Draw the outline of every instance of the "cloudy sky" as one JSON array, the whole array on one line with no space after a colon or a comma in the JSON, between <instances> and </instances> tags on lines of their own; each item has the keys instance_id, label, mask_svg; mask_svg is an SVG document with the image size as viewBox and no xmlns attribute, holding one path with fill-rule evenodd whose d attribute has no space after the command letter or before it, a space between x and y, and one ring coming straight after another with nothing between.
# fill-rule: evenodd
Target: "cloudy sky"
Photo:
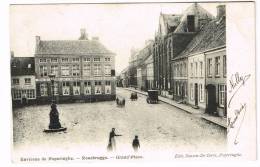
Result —
<instances>
[{"instance_id":1,"label":"cloudy sky","mask_svg":"<svg viewBox=\"0 0 260 167\"><path fill-rule=\"evenodd\" d=\"M11 5L10 10L10 42L11 50L14 51L15 56L23 56L28 57L33 56L35 44L35 35L41 36L41 40L76 40L80 35L80 29L85 28L90 39L93 36L98 36L103 44L110 50L116 53L116 71L119 72L128 65L128 61L131 47L140 48L144 47L145 40L149 39L153 39L155 31L157 30L160 12L165 13L174 13L178 14L183 12L191 4L187 3L152 3L147 4L70 4L48 5ZM215 16L217 3L200 3L201 6L206 9Z\"/></svg>"}]
</instances>

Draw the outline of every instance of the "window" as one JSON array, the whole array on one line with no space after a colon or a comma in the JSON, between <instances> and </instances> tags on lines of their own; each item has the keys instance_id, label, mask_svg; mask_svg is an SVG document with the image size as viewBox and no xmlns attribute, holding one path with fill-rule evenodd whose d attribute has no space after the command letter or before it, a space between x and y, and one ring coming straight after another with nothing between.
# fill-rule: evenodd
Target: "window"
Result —
<instances>
[{"instance_id":1,"label":"window","mask_svg":"<svg viewBox=\"0 0 260 167\"><path fill-rule=\"evenodd\" d=\"M192 78L194 74L193 71L194 73L193 68L193 63L191 63L191 74Z\"/></svg>"},{"instance_id":2,"label":"window","mask_svg":"<svg viewBox=\"0 0 260 167\"><path fill-rule=\"evenodd\" d=\"M13 90L13 98L14 100L19 99L21 99L21 93L22 95L21 90Z\"/></svg>"},{"instance_id":3,"label":"window","mask_svg":"<svg viewBox=\"0 0 260 167\"><path fill-rule=\"evenodd\" d=\"M94 76L100 76L101 74L101 64L94 64Z\"/></svg>"},{"instance_id":4,"label":"window","mask_svg":"<svg viewBox=\"0 0 260 167\"><path fill-rule=\"evenodd\" d=\"M83 75L86 76L90 76L91 74L91 65L89 64L84 64L83 69Z\"/></svg>"},{"instance_id":5,"label":"window","mask_svg":"<svg viewBox=\"0 0 260 167\"><path fill-rule=\"evenodd\" d=\"M110 81L106 81L105 84L105 94L110 94L111 92L111 85Z\"/></svg>"},{"instance_id":6,"label":"window","mask_svg":"<svg viewBox=\"0 0 260 167\"><path fill-rule=\"evenodd\" d=\"M63 63L68 62L68 58L62 58L62 61Z\"/></svg>"},{"instance_id":7,"label":"window","mask_svg":"<svg viewBox=\"0 0 260 167\"><path fill-rule=\"evenodd\" d=\"M75 76L79 76L80 74L80 68L78 64L76 64L72 66L72 75Z\"/></svg>"},{"instance_id":8,"label":"window","mask_svg":"<svg viewBox=\"0 0 260 167\"><path fill-rule=\"evenodd\" d=\"M84 94L86 95L90 95L91 93L91 82L89 81L85 81L84 84Z\"/></svg>"},{"instance_id":9,"label":"window","mask_svg":"<svg viewBox=\"0 0 260 167\"><path fill-rule=\"evenodd\" d=\"M187 97L187 85L188 84L184 83L184 96Z\"/></svg>"},{"instance_id":10,"label":"window","mask_svg":"<svg viewBox=\"0 0 260 167\"><path fill-rule=\"evenodd\" d=\"M80 95L80 82L76 81L78 82L73 82L73 94L76 95Z\"/></svg>"},{"instance_id":11,"label":"window","mask_svg":"<svg viewBox=\"0 0 260 167\"><path fill-rule=\"evenodd\" d=\"M13 81L13 85L19 85L19 78L15 78L11 81Z\"/></svg>"},{"instance_id":12,"label":"window","mask_svg":"<svg viewBox=\"0 0 260 167\"><path fill-rule=\"evenodd\" d=\"M65 95L69 95L70 93L70 87L69 82L63 82L62 85L62 94Z\"/></svg>"},{"instance_id":13,"label":"window","mask_svg":"<svg viewBox=\"0 0 260 167\"><path fill-rule=\"evenodd\" d=\"M177 93L175 94L179 95L179 84L177 82Z\"/></svg>"},{"instance_id":14,"label":"window","mask_svg":"<svg viewBox=\"0 0 260 167\"><path fill-rule=\"evenodd\" d=\"M204 91L203 84L199 84L199 96L200 102L204 102Z\"/></svg>"},{"instance_id":15,"label":"window","mask_svg":"<svg viewBox=\"0 0 260 167\"><path fill-rule=\"evenodd\" d=\"M110 58L108 57L106 57L105 60L106 62L110 62Z\"/></svg>"},{"instance_id":16,"label":"window","mask_svg":"<svg viewBox=\"0 0 260 167\"><path fill-rule=\"evenodd\" d=\"M41 63L46 63L47 61L47 59L45 58L40 58L39 61Z\"/></svg>"},{"instance_id":17,"label":"window","mask_svg":"<svg viewBox=\"0 0 260 167\"><path fill-rule=\"evenodd\" d=\"M210 76L211 78L213 70L212 67L213 69L212 64L212 59L210 59L212 58L208 59L208 76Z\"/></svg>"},{"instance_id":18,"label":"window","mask_svg":"<svg viewBox=\"0 0 260 167\"><path fill-rule=\"evenodd\" d=\"M195 77L199 76L198 75L198 63L196 61L195 66Z\"/></svg>"},{"instance_id":19,"label":"window","mask_svg":"<svg viewBox=\"0 0 260 167\"><path fill-rule=\"evenodd\" d=\"M52 65L51 68L51 74L54 74L57 78L58 74L58 65Z\"/></svg>"},{"instance_id":20,"label":"window","mask_svg":"<svg viewBox=\"0 0 260 167\"><path fill-rule=\"evenodd\" d=\"M200 76L203 77L203 62L200 62Z\"/></svg>"},{"instance_id":21,"label":"window","mask_svg":"<svg viewBox=\"0 0 260 167\"><path fill-rule=\"evenodd\" d=\"M52 58L51 61L53 63L58 63L58 59L56 58Z\"/></svg>"},{"instance_id":22,"label":"window","mask_svg":"<svg viewBox=\"0 0 260 167\"><path fill-rule=\"evenodd\" d=\"M194 98L194 90L192 82L190 85L190 99L193 100Z\"/></svg>"},{"instance_id":23,"label":"window","mask_svg":"<svg viewBox=\"0 0 260 167\"><path fill-rule=\"evenodd\" d=\"M175 82L173 86L174 88L174 95L177 95L177 82Z\"/></svg>"},{"instance_id":24,"label":"window","mask_svg":"<svg viewBox=\"0 0 260 167\"><path fill-rule=\"evenodd\" d=\"M106 76L111 76L111 65L105 65L105 68L104 66L105 69L104 68L105 73Z\"/></svg>"},{"instance_id":25,"label":"window","mask_svg":"<svg viewBox=\"0 0 260 167\"><path fill-rule=\"evenodd\" d=\"M95 94L101 94L101 81L95 81Z\"/></svg>"},{"instance_id":26,"label":"window","mask_svg":"<svg viewBox=\"0 0 260 167\"><path fill-rule=\"evenodd\" d=\"M94 58L94 62L100 62L100 58Z\"/></svg>"},{"instance_id":27,"label":"window","mask_svg":"<svg viewBox=\"0 0 260 167\"><path fill-rule=\"evenodd\" d=\"M80 59L78 58L74 58L73 57L72 62L79 62Z\"/></svg>"},{"instance_id":28,"label":"window","mask_svg":"<svg viewBox=\"0 0 260 167\"><path fill-rule=\"evenodd\" d=\"M90 62L91 60L91 58L87 57L88 58L84 58L85 63L86 62Z\"/></svg>"},{"instance_id":29,"label":"window","mask_svg":"<svg viewBox=\"0 0 260 167\"><path fill-rule=\"evenodd\" d=\"M45 65L43 65L39 67L39 72L41 77L48 76L47 70L47 66Z\"/></svg>"},{"instance_id":30,"label":"window","mask_svg":"<svg viewBox=\"0 0 260 167\"><path fill-rule=\"evenodd\" d=\"M61 68L61 75L64 76L69 76L70 74L70 72L69 65L62 65Z\"/></svg>"},{"instance_id":31,"label":"window","mask_svg":"<svg viewBox=\"0 0 260 167\"><path fill-rule=\"evenodd\" d=\"M187 75L186 64L185 62L183 66L184 69L183 76L186 76Z\"/></svg>"},{"instance_id":32,"label":"window","mask_svg":"<svg viewBox=\"0 0 260 167\"><path fill-rule=\"evenodd\" d=\"M32 84L31 83L31 78L25 78L24 81L25 79L25 84L28 85Z\"/></svg>"},{"instance_id":33,"label":"window","mask_svg":"<svg viewBox=\"0 0 260 167\"><path fill-rule=\"evenodd\" d=\"M58 86L58 82L54 82L54 95L59 95Z\"/></svg>"},{"instance_id":34,"label":"window","mask_svg":"<svg viewBox=\"0 0 260 167\"><path fill-rule=\"evenodd\" d=\"M220 107L224 107L226 98L226 85L219 85L219 105Z\"/></svg>"},{"instance_id":35,"label":"window","mask_svg":"<svg viewBox=\"0 0 260 167\"><path fill-rule=\"evenodd\" d=\"M27 67L28 68L30 69L32 66L32 64L28 64Z\"/></svg>"},{"instance_id":36,"label":"window","mask_svg":"<svg viewBox=\"0 0 260 167\"><path fill-rule=\"evenodd\" d=\"M195 16L193 15L188 15L187 18L187 31L190 32L194 32L195 30Z\"/></svg>"},{"instance_id":37,"label":"window","mask_svg":"<svg viewBox=\"0 0 260 167\"><path fill-rule=\"evenodd\" d=\"M226 66L227 68L226 63L226 55L224 55L223 58L223 72L224 78L226 75L226 71L227 73Z\"/></svg>"},{"instance_id":38,"label":"window","mask_svg":"<svg viewBox=\"0 0 260 167\"><path fill-rule=\"evenodd\" d=\"M40 86L40 92L41 96L47 96L48 95L47 84L48 83L41 83Z\"/></svg>"},{"instance_id":39,"label":"window","mask_svg":"<svg viewBox=\"0 0 260 167\"><path fill-rule=\"evenodd\" d=\"M29 99L35 99L35 90L31 89L30 90L26 90L26 97Z\"/></svg>"},{"instance_id":40,"label":"window","mask_svg":"<svg viewBox=\"0 0 260 167\"><path fill-rule=\"evenodd\" d=\"M181 63L180 65L180 76L184 75L183 74L183 67Z\"/></svg>"},{"instance_id":41,"label":"window","mask_svg":"<svg viewBox=\"0 0 260 167\"><path fill-rule=\"evenodd\" d=\"M218 76L220 75L220 57L219 56L215 58L215 75Z\"/></svg>"}]
</instances>

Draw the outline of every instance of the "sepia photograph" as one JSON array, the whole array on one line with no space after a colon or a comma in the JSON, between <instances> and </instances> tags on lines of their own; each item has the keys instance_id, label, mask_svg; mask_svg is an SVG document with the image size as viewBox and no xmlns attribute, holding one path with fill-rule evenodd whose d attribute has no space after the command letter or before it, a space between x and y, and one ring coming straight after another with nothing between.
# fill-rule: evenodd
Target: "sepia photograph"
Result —
<instances>
[{"instance_id":1,"label":"sepia photograph","mask_svg":"<svg viewBox=\"0 0 260 167\"><path fill-rule=\"evenodd\" d=\"M12 162L17 163L116 161L128 160L132 161L153 160L174 160L194 158L203 159L239 158L243 156L239 151L231 152L230 146L239 145L243 140L240 136L246 116L246 112L250 107L248 103L239 102L239 109L233 109L240 89L247 86L247 81L251 83L254 74L234 72L231 65L235 58L232 52L232 46L228 44L229 39L237 40L231 33L227 34L227 25L232 25L232 15L227 16L231 11L228 7L234 5L227 2L194 2L162 3L123 3L79 4L75 3L45 4L13 4L9 5L10 19L10 58L12 114ZM237 4L238 8L244 6L252 7L254 3L246 2ZM253 149L249 157L256 157Z\"/></svg>"}]
</instances>

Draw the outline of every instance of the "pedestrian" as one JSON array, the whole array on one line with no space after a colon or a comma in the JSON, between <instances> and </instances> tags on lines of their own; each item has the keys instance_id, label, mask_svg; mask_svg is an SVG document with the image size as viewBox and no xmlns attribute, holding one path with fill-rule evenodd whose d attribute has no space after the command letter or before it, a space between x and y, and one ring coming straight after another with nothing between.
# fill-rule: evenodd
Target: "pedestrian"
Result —
<instances>
[{"instance_id":1,"label":"pedestrian","mask_svg":"<svg viewBox=\"0 0 260 167\"><path fill-rule=\"evenodd\" d=\"M115 128L112 128L112 129L109 135L109 142L107 148L108 151L115 151L116 149L116 145L115 136L123 136L115 133Z\"/></svg>"},{"instance_id":2,"label":"pedestrian","mask_svg":"<svg viewBox=\"0 0 260 167\"><path fill-rule=\"evenodd\" d=\"M132 143L132 146L135 152L137 152L140 147L140 143L137 135L136 135Z\"/></svg>"}]
</instances>

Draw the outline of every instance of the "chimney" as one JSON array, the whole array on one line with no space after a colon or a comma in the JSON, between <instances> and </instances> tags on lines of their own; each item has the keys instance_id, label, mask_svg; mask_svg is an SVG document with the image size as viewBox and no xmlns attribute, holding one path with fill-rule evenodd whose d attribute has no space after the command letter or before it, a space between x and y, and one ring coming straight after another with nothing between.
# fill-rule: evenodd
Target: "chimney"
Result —
<instances>
[{"instance_id":1,"label":"chimney","mask_svg":"<svg viewBox=\"0 0 260 167\"><path fill-rule=\"evenodd\" d=\"M14 58L14 51L11 51L11 58Z\"/></svg>"},{"instance_id":2,"label":"chimney","mask_svg":"<svg viewBox=\"0 0 260 167\"><path fill-rule=\"evenodd\" d=\"M41 42L40 36L36 36L36 46L39 46L40 44L40 40Z\"/></svg>"},{"instance_id":3,"label":"chimney","mask_svg":"<svg viewBox=\"0 0 260 167\"><path fill-rule=\"evenodd\" d=\"M219 20L224 16L226 16L225 5L218 5L217 8L217 20Z\"/></svg>"},{"instance_id":4,"label":"chimney","mask_svg":"<svg viewBox=\"0 0 260 167\"><path fill-rule=\"evenodd\" d=\"M81 35L79 39L80 40L88 40L88 34L86 34L86 31L83 27L81 30L80 28L80 33Z\"/></svg>"}]
</instances>

